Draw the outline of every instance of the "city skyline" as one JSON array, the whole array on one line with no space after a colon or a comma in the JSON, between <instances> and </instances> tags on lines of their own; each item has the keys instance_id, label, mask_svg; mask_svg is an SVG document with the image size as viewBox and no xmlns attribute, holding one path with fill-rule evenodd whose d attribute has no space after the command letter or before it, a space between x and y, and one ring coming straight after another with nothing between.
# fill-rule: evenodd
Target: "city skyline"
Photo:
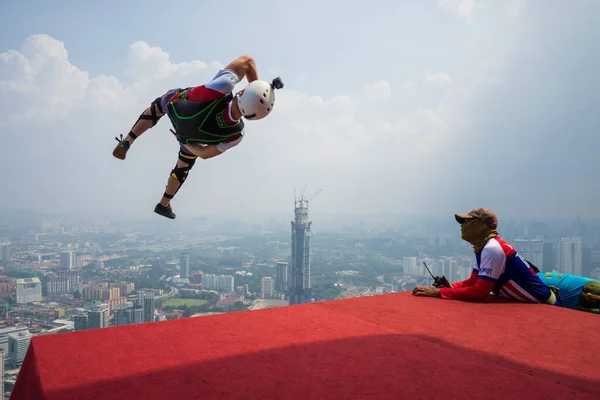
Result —
<instances>
[{"instance_id":1,"label":"city skyline","mask_svg":"<svg viewBox=\"0 0 600 400\"><path fill-rule=\"evenodd\" d=\"M253 310L335 299L370 296L409 291L422 284L431 284L431 278L421 263L426 262L434 275L445 276L452 282L465 279L470 275L475 257L471 246L461 239L458 224L415 222L397 226L377 223L365 224L358 218L350 225L340 224L325 230L321 220L314 219L302 197L295 200L292 221L288 216L285 229L273 229L277 224L267 221L202 220L202 224L173 233L162 230L159 222L130 225L105 221L90 225L66 224L50 219L41 219L25 233L19 225L0 227L0 297L4 300L0 321L0 341L8 348L5 358L10 377L18 372L31 338L38 335L114 327L183 318L208 316L232 311ZM545 224L506 223L506 236L522 257L535 263L543 272L556 271L600 278L600 229L577 218L561 226L551 228Z\"/></svg>"}]
</instances>

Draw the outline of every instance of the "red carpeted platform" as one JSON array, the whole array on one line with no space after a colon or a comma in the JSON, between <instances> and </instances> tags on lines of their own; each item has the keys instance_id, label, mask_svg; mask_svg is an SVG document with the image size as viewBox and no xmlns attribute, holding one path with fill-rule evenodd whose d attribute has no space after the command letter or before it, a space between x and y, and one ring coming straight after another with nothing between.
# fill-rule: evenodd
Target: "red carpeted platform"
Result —
<instances>
[{"instance_id":1,"label":"red carpeted platform","mask_svg":"<svg viewBox=\"0 0 600 400\"><path fill-rule=\"evenodd\" d=\"M268 309L36 337L32 341L11 398L15 400L28 399L245 399L487 399L600 399L600 316L543 305L504 303L472 303L417 297L407 293L394 294Z\"/></svg>"}]
</instances>

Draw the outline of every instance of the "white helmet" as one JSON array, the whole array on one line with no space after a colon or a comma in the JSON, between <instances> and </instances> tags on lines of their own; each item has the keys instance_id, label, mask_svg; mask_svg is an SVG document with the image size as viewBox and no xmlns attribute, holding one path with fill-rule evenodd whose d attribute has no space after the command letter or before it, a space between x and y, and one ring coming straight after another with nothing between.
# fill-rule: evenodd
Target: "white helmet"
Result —
<instances>
[{"instance_id":1,"label":"white helmet","mask_svg":"<svg viewBox=\"0 0 600 400\"><path fill-rule=\"evenodd\" d=\"M275 98L275 89L270 83L259 80L255 80L247 85L246 88L241 91L236 95L239 108L243 117L249 120L258 120L267 116L273 109Z\"/></svg>"}]
</instances>

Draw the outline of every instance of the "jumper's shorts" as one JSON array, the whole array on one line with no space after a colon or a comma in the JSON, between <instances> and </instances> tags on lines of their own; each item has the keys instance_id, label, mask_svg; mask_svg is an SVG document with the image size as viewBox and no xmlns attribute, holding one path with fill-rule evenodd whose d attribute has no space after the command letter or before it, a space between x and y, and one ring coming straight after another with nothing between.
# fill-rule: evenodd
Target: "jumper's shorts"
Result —
<instances>
[{"instance_id":1,"label":"jumper's shorts","mask_svg":"<svg viewBox=\"0 0 600 400\"><path fill-rule=\"evenodd\" d=\"M160 97L160 105L163 111L163 113L168 114L167 104L173 96L185 90L186 89L180 88L174 88L176 89L171 89L167 91L164 95Z\"/></svg>"}]
</instances>

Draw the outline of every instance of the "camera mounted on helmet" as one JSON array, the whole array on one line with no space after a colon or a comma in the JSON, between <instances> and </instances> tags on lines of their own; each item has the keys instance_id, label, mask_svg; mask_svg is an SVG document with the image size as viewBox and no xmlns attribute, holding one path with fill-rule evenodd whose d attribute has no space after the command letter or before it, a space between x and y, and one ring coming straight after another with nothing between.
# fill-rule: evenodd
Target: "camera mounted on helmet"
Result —
<instances>
[{"instance_id":1,"label":"camera mounted on helmet","mask_svg":"<svg viewBox=\"0 0 600 400\"><path fill-rule=\"evenodd\" d=\"M274 78L271 84L272 87L276 89L280 89L284 87L284 85L280 77L275 77L277 78Z\"/></svg>"}]
</instances>

